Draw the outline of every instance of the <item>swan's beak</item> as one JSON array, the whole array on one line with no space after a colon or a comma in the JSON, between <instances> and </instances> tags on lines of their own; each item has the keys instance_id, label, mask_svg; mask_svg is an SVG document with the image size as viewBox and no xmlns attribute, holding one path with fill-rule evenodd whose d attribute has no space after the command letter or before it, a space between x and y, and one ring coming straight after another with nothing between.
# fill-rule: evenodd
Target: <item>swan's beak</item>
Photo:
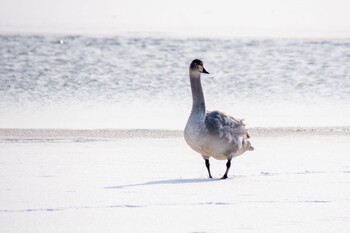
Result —
<instances>
[{"instance_id":1,"label":"swan's beak","mask_svg":"<svg viewBox=\"0 0 350 233\"><path fill-rule=\"evenodd\" d=\"M203 70L202 73L204 73L209 74L208 70L207 72L206 70L203 66Z\"/></svg>"}]
</instances>

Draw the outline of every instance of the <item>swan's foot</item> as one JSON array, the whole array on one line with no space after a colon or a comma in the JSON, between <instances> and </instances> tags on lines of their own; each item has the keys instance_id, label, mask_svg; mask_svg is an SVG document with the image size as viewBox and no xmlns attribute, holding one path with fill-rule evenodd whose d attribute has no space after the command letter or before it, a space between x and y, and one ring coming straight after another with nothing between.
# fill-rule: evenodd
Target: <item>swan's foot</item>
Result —
<instances>
[{"instance_id":1,"label":"swan's foot","mask_svg":"<svg viewBox=\"0 0 350 233\"><path fill-rule=\"evenodd\" d=\"M231 166L231 159L229 159L226 164L226 171L224 175L221 179L227 179L228 177L228 173Z\"/></svg>"},{"instance_id":2,"label":"swan's foot","mask_svg":"<svg viewBox=\"0 0 350 233\"><path fill-rule=\"evenodd\" d=\"M212 176L210 170L210 164L209 159L205 159L205 164L208 171L209 177L211 180L212 178Z\"/></svg>"}]
</instances>

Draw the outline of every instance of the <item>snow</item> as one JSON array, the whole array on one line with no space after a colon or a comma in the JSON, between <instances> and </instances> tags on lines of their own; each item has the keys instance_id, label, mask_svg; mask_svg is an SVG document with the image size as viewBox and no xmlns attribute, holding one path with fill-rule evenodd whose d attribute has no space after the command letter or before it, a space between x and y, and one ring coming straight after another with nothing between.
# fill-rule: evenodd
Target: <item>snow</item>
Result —
<instances>
[{"instance_id":1,"label":"snow","mask_svg":"<svg viewBox=\"0 0 350 233\"><path fill-rule=\"evenodd\" d=\"M350 232L350 160L348 156L349 134L307 135L297 134L252 136L251 141L256 151L246 153L233 161L228 180L208 179L203 159L189 148L182 137L177 136L161 137L147 136L92 140L53 140L49 141L13 140L1 140L0 153L0 232L184 232L342 232ZM225 161L211 160L212 175L217 178L221 177L225 170Z\"/></svg>"}]
</instances>

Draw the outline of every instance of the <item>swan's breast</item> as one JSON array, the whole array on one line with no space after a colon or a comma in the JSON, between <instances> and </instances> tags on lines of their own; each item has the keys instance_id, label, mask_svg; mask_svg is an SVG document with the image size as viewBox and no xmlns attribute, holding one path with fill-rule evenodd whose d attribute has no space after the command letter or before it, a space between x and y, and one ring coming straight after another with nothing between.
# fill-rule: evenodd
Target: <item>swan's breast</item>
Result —
<instances>
[{"instance_id":1,"label":"swan's breast","mask_svg":"<svg viewBox=\"0 0 350 233\"><path fill-rule=\"evenodd\" d=\"M184 131L184 136L185 140L187 143L191 148L199 153L201 153L200 150L200 148L203 143L203 126L201 126L201 124L189 121L188 122Z\"/></svg>"},{"instance_id":2,"label":"swan's breast","mask_svg":"<svg viewBox=\"0 0 350 233\"><path fill-rule=\"evenodd\" d=\"M223 160L227 159L224 152L226 151L222 149L224 148L222 144L217 142L216 138L214 138L209 134L208 133L205 127L205 124L195 123L191 122L193 123L188 122L184 131L184 136L185 140L190 147L195 151L199 153L204 156L210 157L214 157L214 158L219 160Z\"/></svg>"}]
</instances>

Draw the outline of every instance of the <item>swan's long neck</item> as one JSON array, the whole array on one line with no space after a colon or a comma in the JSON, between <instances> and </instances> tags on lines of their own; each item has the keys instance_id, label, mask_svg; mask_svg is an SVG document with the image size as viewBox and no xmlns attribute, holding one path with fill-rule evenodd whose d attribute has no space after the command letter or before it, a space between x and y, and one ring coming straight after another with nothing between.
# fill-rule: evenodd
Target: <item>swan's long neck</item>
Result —
<instances>
[{"instance_id":1,"label":"swan's long neck","mask_svg":"<svg viewBox=\"0 0 350 233\"><path fill-rule=\"evenodd\" d=\"M190 80L192 95L193 103L192 108L191 115L195 114L195 115L199 114L200 115L204 115L206 110L205 106L205 102L203 92L201 82L200 75L199 71L198 73L192 72L190 70Z\"/></svg>"}]
</instances>

